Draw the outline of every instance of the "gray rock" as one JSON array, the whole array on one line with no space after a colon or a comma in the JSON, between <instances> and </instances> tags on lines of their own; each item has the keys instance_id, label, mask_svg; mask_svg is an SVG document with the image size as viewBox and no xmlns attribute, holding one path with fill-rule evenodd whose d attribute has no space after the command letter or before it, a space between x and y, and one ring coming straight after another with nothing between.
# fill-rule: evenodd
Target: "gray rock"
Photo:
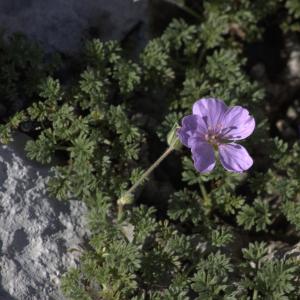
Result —
<instances>
[{"instance_id":1,"label":"gray rock","mask_svg":"<svg viewBox=\"0 0 300 300\"><path fill-rule=\"evenodd\" d=\"M287 117L291 119L292 120L296 120L298 116L298 113L294 107L290 106L289 106L286 113Z\"/></svg>"},{"instance_id":2,"label":"gray rock","mask_svg":"<svg viewBox=\"0 0 300 300\"><path fill-rule=\"evenodd\" d=\"M300 82L300 45L299 40L296 35L291 35L285 42L287 65L285 72L285 76L287 81L290 86L289 88L295 89L297 94L297 90L299 90Z\"/></svg>"},{"instance_id":3,"label":"gray rock","mask_svg":"<svg viewBox=\"0 0 300 300\"><path fill-rule=\"evenodd\" d=\"M290 78L300 78L300 44L298 39L294 36L290 37L286 42L287 56L287 68L288 74Z\"/></svg>"},{"instance_id":4,"label":"gray rock","mask_svg":"<svg viewBox=\"0 0 300 300\"><path fill-rule=\"evenodd\" d=\"M300 50L295 50L291 52L290 57L288 61L288 66L290 74L292 77L296 77L299 78L300 76Z\"/></svg>"},{"instance_id":5,"label":"gray rock","mask_svg":"<svg viewBox=\"0 0 300 300\"><path fill-rule=\"evenodd\" d=\"M275 259L282 260L293 259L297 261L300 261L300 242L293 245L289 245L285 243L278 241L273 241L269 244L268 248L268 252L267 259Z\"/></svg>"},{"instance_id":6,"label":"gray rock","mask_svg":"<svg viewBox=\"0 0 300 300\"><path fill-rule=\"evenodd\" d=\"M297 133L295 129L294 128L290 126L289 122L285 121L287 120L280 119L276 121L276 126L278 130L282 135L284 137L287 139L295 138L297 137Z\"/></svg>"},{"instance_id":7,"label":"gray rock","mask_svg":"<svg viewBox=\"0 0 300 300\"><path fill-rule=\"evenodd\" d=\"M50 166L42 166L27 159L23 149L28 136L18 133L15 137L15 141L8 146L0 145L0 281L0 300L7 300L13 299L24 300L64 299L59 289L61 275L69 268L78 264L78 251L68 251L72 249L81 249L89 235L85 218L87 210L83 202L78 201L60 202L46 195L46 182L52 172Z\"/></svg>"},{"instance_id":8,"label":"gray rock","mask_svg":"<svg viewBox=\"0 0 300 300\"><path fill-rule=\"evenodd\" d=\"M135 2L131 0L48 0L0 0L0 27L4 28L7 34L15 32L21 32L38 42L47 50L51 51L56 50L71 54L75 53L80 49L82 40L95 35L103 40L112 39L121 40L138 22L144 22L146 18L146 13L147 1Z\"/></svg>"}]
</instances>

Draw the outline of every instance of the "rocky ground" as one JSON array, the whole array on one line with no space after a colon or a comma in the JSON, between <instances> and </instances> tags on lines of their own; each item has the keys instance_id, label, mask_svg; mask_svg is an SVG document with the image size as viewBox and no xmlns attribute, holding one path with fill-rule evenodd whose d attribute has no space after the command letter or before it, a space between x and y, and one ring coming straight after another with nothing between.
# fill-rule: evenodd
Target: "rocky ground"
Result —
<instances>
[{"instance_id":1,"label":"rocky ground","mask_svg":"<svg viewBox=\"0 0 300 300\"><path fill-rule=\"evenodd\" d=\"M43 166L30 162L24 154L24 145L28 137L23 134L15 134L15 141L8 146L1 145L0 150L0 212L0 238L1 244L0 270L1 282L0 299L6 300L13 299L64 299L59 290L59 279L69 266L75 266L78 261L78 252L70 249L80 249L86 240L88 235L85 216L87 212L84 202L73 200L66 202L61 202L48 196L46 190L46 182L51 173L51 166Z\"/></svg>"},{"instance_id":2,"label":"rocky ground","mask_svg":"<svg viewBox=\"0 0 300 300\"><path fill-rule=\"evenodd\" d=\"M145 14L147 1L119 0L87 0L83 1L79 0L46 0L42 1L36 0L0 0L0 26L8 34L15 32L22 32L35 41L39 42L45 50L52 51L54 50L69 54L74 54L81 48L82 42L89 38L97 36L104 40L113 39L119 40L123 38L137 25L145 22Z\"/></svg>"},{"instance_id":3,"label":"rocky ground","mask_svg":"<svg viewBox=\"0 0 300 300\"><path fill-rule=\"evenodd\" d=\"M50 299L63 300L64 298L59 288L60 277L69 267L78 264L78 252L70 249L80 249L84 244L89 234L86 224L87 209L81 201L60 202L50 197L46 191L47 176L51 176L51 165L43 166L28 160L25 155L24 145L28 137L18 132L13 143L7 146L0 145L0 300L45 300ZM135 48L141 47L145 41L145 27L147 23L147 1L121 0L10 0L0 0L0 28L4 29L6 36L19 31L40 44L47 53L56 51L69 55L76 55L80 50L85 40L94 37L98 37L104 40L113 39L124 40L135 31L139 44L134 43ZM264 60L255 59L250 71L250 75L265 86L270 103L270 115L274 115L274 119L279 120L273 127L286 139L300 135L300 83L299 79L300 61L300 44L292 40L285 41L285 52L286 68L280 71L277 79L270 80ZM275 245L276 251L270 250L273 255L299 255L299 243L293 247ZM164 21L169 11L157 8L156 15L161 14ZM151 194L151 186L145 188L145 194ZM271 105L273 101L280 104L276 106ZM258 52L254 48L253 53Z\"/></svg>"},{"instance_id":4,"label":"rocky ground","mask_svg":"<svg viewBox=\"0 0 300 300\"><path fill-rule=\"evenodd\" d=\"M69 267L78 264L78 252L70 249L80 249L88 237L88 230L86 224L86 207L82 202L74 200L67 202L60 202L50 197L46 191L46 182L51 173L51 166L42 166L26 159L24 148L25 142L28 137L18 132L15 136L15 141L8 146L0 145L0 296L0 300L40 300L53 299L60 300L64 298L59 288L60 277ZM46 52L58 51L67 55L76 55L87 38L98 37L104 40L112 39L123 40L135 29L145 25L147 1L117 0L53 0L49 1L31 0L0 0L0 26L8 37L13 32L21 32L41 45Z\"/></svg>"}]
</instances>

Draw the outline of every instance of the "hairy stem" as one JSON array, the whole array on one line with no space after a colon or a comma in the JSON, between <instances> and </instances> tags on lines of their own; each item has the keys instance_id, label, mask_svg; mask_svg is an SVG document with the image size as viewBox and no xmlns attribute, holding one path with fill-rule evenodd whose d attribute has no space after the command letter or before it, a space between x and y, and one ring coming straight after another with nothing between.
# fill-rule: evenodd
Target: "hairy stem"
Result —
<instances>
[{"instance_id":1,"label":"hairy stem","mask_svg":"<svg viewBox=\"0 0 300 300\"><path fill-rule=\"evenodd\" d=\"M145 180L160 163L175 149L171 146L170 147L166 149L160 157L146 170L138 180L139 181L135 182L133 186L120 198L119 198L117 202L118 206L118 218L119 216L119 219L123 212L123 206L129 203L126 203L126 198L130 198L138 186L140 186Z\"/></svg>"},{"instance_id":2,"label":"hairy stem","mask_svg":"<svg viewBox=\"0 0 300 300\"><path fill-rule=\"evenodd\" d=\"M201 20L201 16L192 9L190 8L186 5L184 3L180 3L173 0L165 0L165 1L174 5L178 7L194 17L199 20Z\"/></svg>"},{"instance_id":3,"label":"hairy stem","mask_svg":"<svg viewBox=\"0 0 300 300\"><path fill-rule=\"evenodd\" d=\"M209 196L203 183L200 183L200 188L204 204L204 206L210 210L211 206L211 201Z\"/></svg>"},{"instance_id":4,"label":"hairy stem","mask_svg":"<svg viewBox=\"0 0 300 300\"><path fill-rule=\"evenodd\" d=\"M158 165L174 150L172 147L168 147L165 152L149 167L143 174L139 179L127 192L127 193L132 194L139 185L145 180Z\"/></svg>"}]
</instances>

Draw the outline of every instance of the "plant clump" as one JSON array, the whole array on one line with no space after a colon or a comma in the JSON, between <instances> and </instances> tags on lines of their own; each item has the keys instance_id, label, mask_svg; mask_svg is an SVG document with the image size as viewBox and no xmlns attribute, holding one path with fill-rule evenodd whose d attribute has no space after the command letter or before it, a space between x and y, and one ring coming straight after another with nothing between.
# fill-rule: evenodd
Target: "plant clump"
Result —
<instances>
[{"instance_id":1,"label":"plant clump","mask_svg":"<svg viewBox=\"0 0 300 300\"><path fill-rule=\"evenodd\" d=\"M286 140L270 132L271 123L267 108L270 103L262 83L252 80L247 69L246 46L263 39L265 22L279 15L276 25L285 34L297 34L299 19L298 1L257 1L244 0L175 1L170 2L183 10L182 18L173 19L161 35L151 39L135 61L128 59L126 51L115 41L103 42L97 39L87 42L79 72L68 85L49 74L43 77L36 91L36 98L32 105L16 114L0 127L1 142L9 142L12 131L29 121L34 123L34 139L27 143L26 150L29 158L44 163L52 163L54 173L48 184L48 191L58 199L65 200L76 198L86 202L89 209L89 224L92 234L89 243L81 257L79 266L68 271L63 278L61 287L68 298L82 300L202 299L298 299L300 295L299 274L299 257L291 256L281 258L270 254L273 243L277 241L293 246L299 239L300 201L300 139ZM168 132L185 116L191 114L191 107L196 100L209 97L223 99L226 106L241 106L255 118L256 127L252 135L243 144L251 154L254 164L246 173L230 173L217 164L212 172L200 174L195 168L187 148L174 151L149 179L145 193L141 188L130 195L125 192L139 180L144 172L166 147ZM121 215L118 199L123 199Z\"/></svg>"}]
</instances>

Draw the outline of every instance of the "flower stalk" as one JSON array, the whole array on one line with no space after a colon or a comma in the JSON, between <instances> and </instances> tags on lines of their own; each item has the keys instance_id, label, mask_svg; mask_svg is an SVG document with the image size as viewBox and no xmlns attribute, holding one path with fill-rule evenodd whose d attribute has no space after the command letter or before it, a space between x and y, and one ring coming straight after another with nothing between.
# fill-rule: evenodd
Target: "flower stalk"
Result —
<instances>
[{"instance_id":1,"label":"flower stalk","mask_svg":"<svg viewBox=\"0 0 300 300\"><path fill-rule=\"evenodd\" d=\"M143 174L140 178L127 192L128 194L132 194L139 185L144 182L144 181L152 172L174 149L172 147L168 147L165 152L149 167Z\"/></svg>"},{"instance_id":2,"label":"flower stalk","mask_svg":"<svg viewBox=\"0 0 300 300\"><path fill-rule=\"evenodd\" d=\"M133 203L134 201L134 194L135 190L139 187L152 172L173 150L177 150L181 149L181 143L179 139L178 140L177 132L179 127L177 123L176 122L170 131L167 136L167 142L169 146L157 160L150 166L134 184L131 188L127 191L117 200L118 210L118 219L120 220L122 217L123 213L123 209L125 205L129 205Z\"/></svg>"},{"instance_id":3,"label":"flower stalk","mask_svg":"<svg viewBox=\"0 0 300 300\"><path fill-rule=\"evenodd\" d=\"M118 208L118 219L122 218L123 213L123 209L125 205L132 204L134 199L133 194L135 191L145 180L160 163L174 150L173 146L169 146L157 160L146 170L135 184L127 191L123 194L121 198L119 198L117 202Z\"/></svg>"}]
</instances>

